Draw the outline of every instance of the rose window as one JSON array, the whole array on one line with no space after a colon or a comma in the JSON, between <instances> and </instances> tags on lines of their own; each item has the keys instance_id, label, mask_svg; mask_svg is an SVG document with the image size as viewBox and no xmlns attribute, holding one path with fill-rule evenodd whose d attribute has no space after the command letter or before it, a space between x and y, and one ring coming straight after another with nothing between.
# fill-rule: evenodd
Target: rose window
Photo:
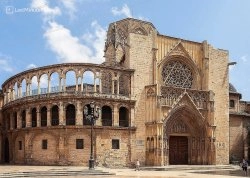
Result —
<instances>
[{"instance_id":1,"label":"rose window","mask_svg":"<svg viewBox=\"0 0 250 178\"><path fill-rule=\"evenodd\" d=\"M166 86L180 87L185 88L191 88L193 79L191 70L190 70L188 66L178 61L171 61L164 66L162 72L162 77L163 81Z\"/></svg>"}]
</instances>

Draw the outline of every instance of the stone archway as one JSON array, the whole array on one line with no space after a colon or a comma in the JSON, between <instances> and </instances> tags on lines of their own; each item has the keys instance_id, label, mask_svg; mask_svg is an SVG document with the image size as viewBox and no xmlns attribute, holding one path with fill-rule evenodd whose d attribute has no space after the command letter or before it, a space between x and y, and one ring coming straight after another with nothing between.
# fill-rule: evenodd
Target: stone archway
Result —
<instances>
[{"instance_id":1,"label":"stone archway","mask_svg":"<svg viewBox=\"0 0 250 178\"><path fill-rule=\"evenodd\" d=\"M209 144L206 140L206 126L203 120L195 111L191 109L187 106L183 105L178 107L173 113L172 111L165 120L163 125L164 131L165 148L164 153L165 153L164 158L165 156L164 164L166 165L170 164L174 165L179 164L207 164L207 149Z\"/></svg>"}]
</instances>

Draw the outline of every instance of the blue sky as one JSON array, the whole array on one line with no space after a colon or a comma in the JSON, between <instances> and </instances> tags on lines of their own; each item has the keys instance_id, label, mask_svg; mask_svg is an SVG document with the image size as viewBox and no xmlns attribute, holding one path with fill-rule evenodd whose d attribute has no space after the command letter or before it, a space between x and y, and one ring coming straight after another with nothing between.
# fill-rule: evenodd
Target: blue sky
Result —
<instances>
[{"instance_id":1,"label":"blue sky","mask_svg":"<svg viewBox=\"0 0 250 178\"><path fill-rule=\"evenodd\" d=\"M233 0L211 0L207 1L193 0L126 0L31 0L0 0L0 84L15 74L31 68L66 62L82 62L99 63L103 62L103 53L107 27L110 23L127 17L131 17L149 21L153 24L161 34L199 42L206 40L213 46L217 48L228 50L230 57L230 61L234 61L238 64L230 67L230 81L243 96L243 100L250 101L250 79L249 75L250 63L250 0L244 0L237 1Z\"/></svg>"}]
</instances>

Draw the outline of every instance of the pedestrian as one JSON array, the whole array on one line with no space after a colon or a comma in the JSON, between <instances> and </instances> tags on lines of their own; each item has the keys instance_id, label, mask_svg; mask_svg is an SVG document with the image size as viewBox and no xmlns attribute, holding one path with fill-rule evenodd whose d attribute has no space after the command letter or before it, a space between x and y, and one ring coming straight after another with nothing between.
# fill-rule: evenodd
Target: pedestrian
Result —
<instances>
[{"instance_id":1,"label":"pedestrian","mask_svg":"<svg viewBox=\"0 0 250 178\"><path fill-rule=\"evenodd\" d=\"M139 159L137 159L136 164L136 171L139 171L140 169L140 163Z\"/></svg>"},{"instance_id":2,"label":"pedestrian","mask_svg":"<svg viewBox=\"0 0 250 178\"><path fill-rule=\"evenodd\" d=\"M242 163L242 168L245 173L245 176L247 176L247 172L248 164L247 160L244 159L244 157Z\"/></svg>"}]
</instances>

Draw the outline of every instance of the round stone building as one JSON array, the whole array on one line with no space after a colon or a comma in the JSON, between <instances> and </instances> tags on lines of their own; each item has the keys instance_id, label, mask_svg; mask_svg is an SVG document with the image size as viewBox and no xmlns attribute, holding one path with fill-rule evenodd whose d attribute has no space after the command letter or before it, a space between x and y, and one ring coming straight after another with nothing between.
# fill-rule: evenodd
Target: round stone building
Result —
<instances>
[{"instance_id":1,"label":"round stone building","mask_svg":"<svg viewBox=\"0 0 250 178\"><path fill-rule=\"evenodd\" d=\"M91 102L95 102L95 107L99 109L99 117L95 122L93 129L93 152L96 165L100 166L119 167L132 166L138 158L143 165L159 166L181 164L229 164L229 94L228 71L228 51L214 48L205 41L197 42L166 36L159 33L152 23L134 19L128 18L110 24L104 49L105 55L105 62L101 64L77 63L58 64L41 67L24 71L9 78L2 84L0 117L1 127L1 161L7 163L41 165L88 165L91 146L91 124L84 114L84 107L90 107Z\"/></svg>"}]
</instances>

